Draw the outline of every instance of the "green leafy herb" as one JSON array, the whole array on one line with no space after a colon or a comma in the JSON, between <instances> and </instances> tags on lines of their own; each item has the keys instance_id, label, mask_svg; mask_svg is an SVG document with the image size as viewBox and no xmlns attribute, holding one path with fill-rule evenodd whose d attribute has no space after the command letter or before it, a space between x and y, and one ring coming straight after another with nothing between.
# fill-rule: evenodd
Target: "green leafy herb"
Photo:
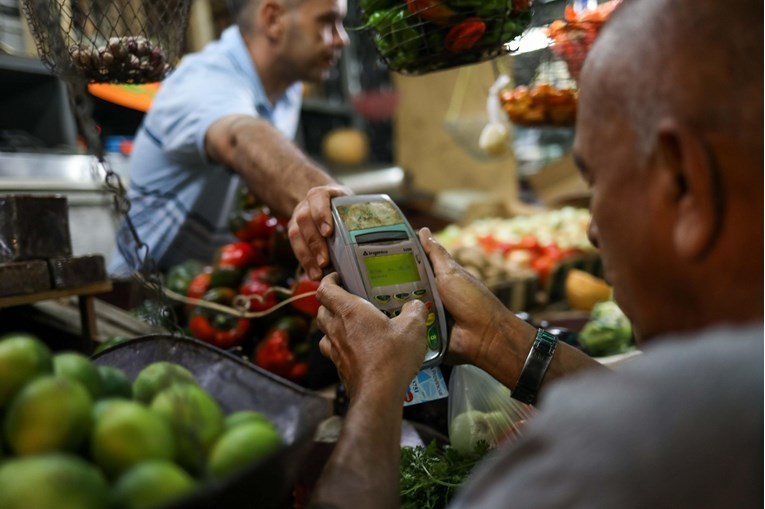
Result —
<instances>
[{"instance_id":1,"label":"green leafy herb","mask_svg":"<svg viewBox=\"0 0 765 509\"><path fill-rule=\"evenodd\" d=\"M489 450L488 444L482 441L476 444L475 450L469 454L463 454L458 452L450 446L440 446L434 439L427 446L405 447L401 449L400 483L401 509L443 509L448 503L478 462Z\"/></svg>"}]
</instances>

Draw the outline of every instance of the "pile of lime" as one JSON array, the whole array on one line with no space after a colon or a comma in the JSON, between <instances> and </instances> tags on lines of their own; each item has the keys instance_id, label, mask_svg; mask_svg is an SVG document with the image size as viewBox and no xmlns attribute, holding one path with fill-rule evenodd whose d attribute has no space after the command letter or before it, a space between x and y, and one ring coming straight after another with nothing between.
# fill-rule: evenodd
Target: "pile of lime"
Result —
<instances>
[{"instance_id":1,"label":"pile of lime","mask_svg":"<svg viewBox=\"0 0 765 509\"><path fill-rule=\"evenodd\" d=\"M148 509L173 503L199 489L205 482L231 475L272 454L285 444L275 424L255 409L237 411L225 415L215 398L200 387L193 373L179 364L162 361L146 365L132 381L120 368L96 364L83 354L75 352L54 352L39 338L25 332L0 336L0 508L93 509Z\"/></svg>"}]
</instances>

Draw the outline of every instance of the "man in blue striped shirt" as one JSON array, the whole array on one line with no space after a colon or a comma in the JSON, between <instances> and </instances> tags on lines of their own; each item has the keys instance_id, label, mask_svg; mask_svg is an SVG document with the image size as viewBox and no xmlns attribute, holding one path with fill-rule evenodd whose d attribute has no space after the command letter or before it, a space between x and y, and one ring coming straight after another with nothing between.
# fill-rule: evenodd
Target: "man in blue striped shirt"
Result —
<instances>
[{"instance_id":1,"label":"man in blue striped shirt","mask_svg":"<svg viewBox=\"0 0 765 509\"><path fill-rule=\"evenodd\" d=\"M217 247L233 240L226 223L239 188L243 185L276 213L288 217L309 191L325 200L347 191L291 142L298 128L303 81L319 82L326 78L349 40L342 24L347 11L347 0L243 0L235 23L198 53L187 55L172 75L163 82L135 138L130 162L129 213L141 241L146 243L160 270L189 258L211 260ZM118 233L118 248L110 262L109 271L113 277L127 276L140 266L126 225ZM297 242L311 242L310 234Z\"/></svg>"}]
</instances>

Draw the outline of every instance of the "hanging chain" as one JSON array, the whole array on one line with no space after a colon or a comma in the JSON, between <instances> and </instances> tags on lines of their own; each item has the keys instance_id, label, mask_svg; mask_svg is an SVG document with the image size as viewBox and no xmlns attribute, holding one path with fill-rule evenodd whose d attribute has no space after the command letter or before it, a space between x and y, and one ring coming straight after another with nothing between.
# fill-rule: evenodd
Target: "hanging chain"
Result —
<instances>
[{"instance_id":1,"label":"hanging chain","mask_svg":"<svg viewBox=\"0 0 765 509\"><path fill-rule=\"evenodd\" d=\"M129 234L129 239L135 253L135 266L130 268L134 273L134 278L144 288L149 290L159 307L154 321L174 334L182 334L182 330L178 323L176 314L163 290L163 283L159 270L147 244L142 241L129 213L131 206L126 190L118 173L114 171L105 156L105 148L92 115L92 101L87 92L87 81L82 77L74 77L67 80L70 99L81 131L91 152L96 156L97 163L96 169L101 173L106 191L112 194L114 209Z\"/></svg>"},{"instance_id":2,"label":"hanging chain","mask_svg":"<svg viewBox=\"0 0 765 509\"><path fill-rule=\"evenodd\" d=\"M88 81L81 73L75 70L62 33L59 16L53 15L52 9L42 6L50 0L31 0L38 23L43 27L52 56L56 63L57 72L67 85L69 98L81 133L85 139L89 151L95 155L97 162L97 169L101 170L106 190L112 194L115 211L128 230L136 255L136 267L130 267L140 284L151 292L159 308L153 320L173 334L183 334L172 306L162 290L163 285L157 265L151 255L149 246L141 240L129 214L130 202L119 175L113 171L105 156L105 149L92 113L92 101L87 91Z\"/></svg>"}]
</instances>

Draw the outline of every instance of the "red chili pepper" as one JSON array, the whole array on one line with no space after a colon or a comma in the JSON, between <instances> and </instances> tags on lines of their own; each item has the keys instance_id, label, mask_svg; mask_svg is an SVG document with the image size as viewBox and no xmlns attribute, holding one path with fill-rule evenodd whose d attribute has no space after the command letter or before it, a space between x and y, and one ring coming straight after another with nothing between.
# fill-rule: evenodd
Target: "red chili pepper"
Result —
<instances>
[{"instance_id":1,"label":"red chili pepper","mask_svg":"<svg viewBox=\"0 0 765 509\"><path fill-rule=\"evenodd\" d=\"M292 307L308 315L313 317L317 316L320 305L316 298L315 293L319 286L319 282L310 279L307 275L303 274L298 278L293 286L292 291L293 296L304 294L312 294L291 302Z\"/></svg>"},{"instance_id":2,"label":"red chili pepper","mask_svg":"<svg viewBox=\"0 0 765 509\"><path fill-rule=\"evenodd\" d=\"M456 53L466 51L474 47L481 39L486 31L486 24L482 19L475 17L470 17L463 20L451 27L445 37L445 47L449 52Z\"/></svg>"},{"instance_id":3,"label":"red chili pepper","mask_svg":"<svg viewBox=\"0 0 765 509\"><path fill-rule=\"evenodd\" d=\"M256 256L255 250L251 244L247 242L238 242L225 245L218 249L215 259L215 265L218 267L225 267L242 268L251 265Z\"/></svg>"}]
</instances>

